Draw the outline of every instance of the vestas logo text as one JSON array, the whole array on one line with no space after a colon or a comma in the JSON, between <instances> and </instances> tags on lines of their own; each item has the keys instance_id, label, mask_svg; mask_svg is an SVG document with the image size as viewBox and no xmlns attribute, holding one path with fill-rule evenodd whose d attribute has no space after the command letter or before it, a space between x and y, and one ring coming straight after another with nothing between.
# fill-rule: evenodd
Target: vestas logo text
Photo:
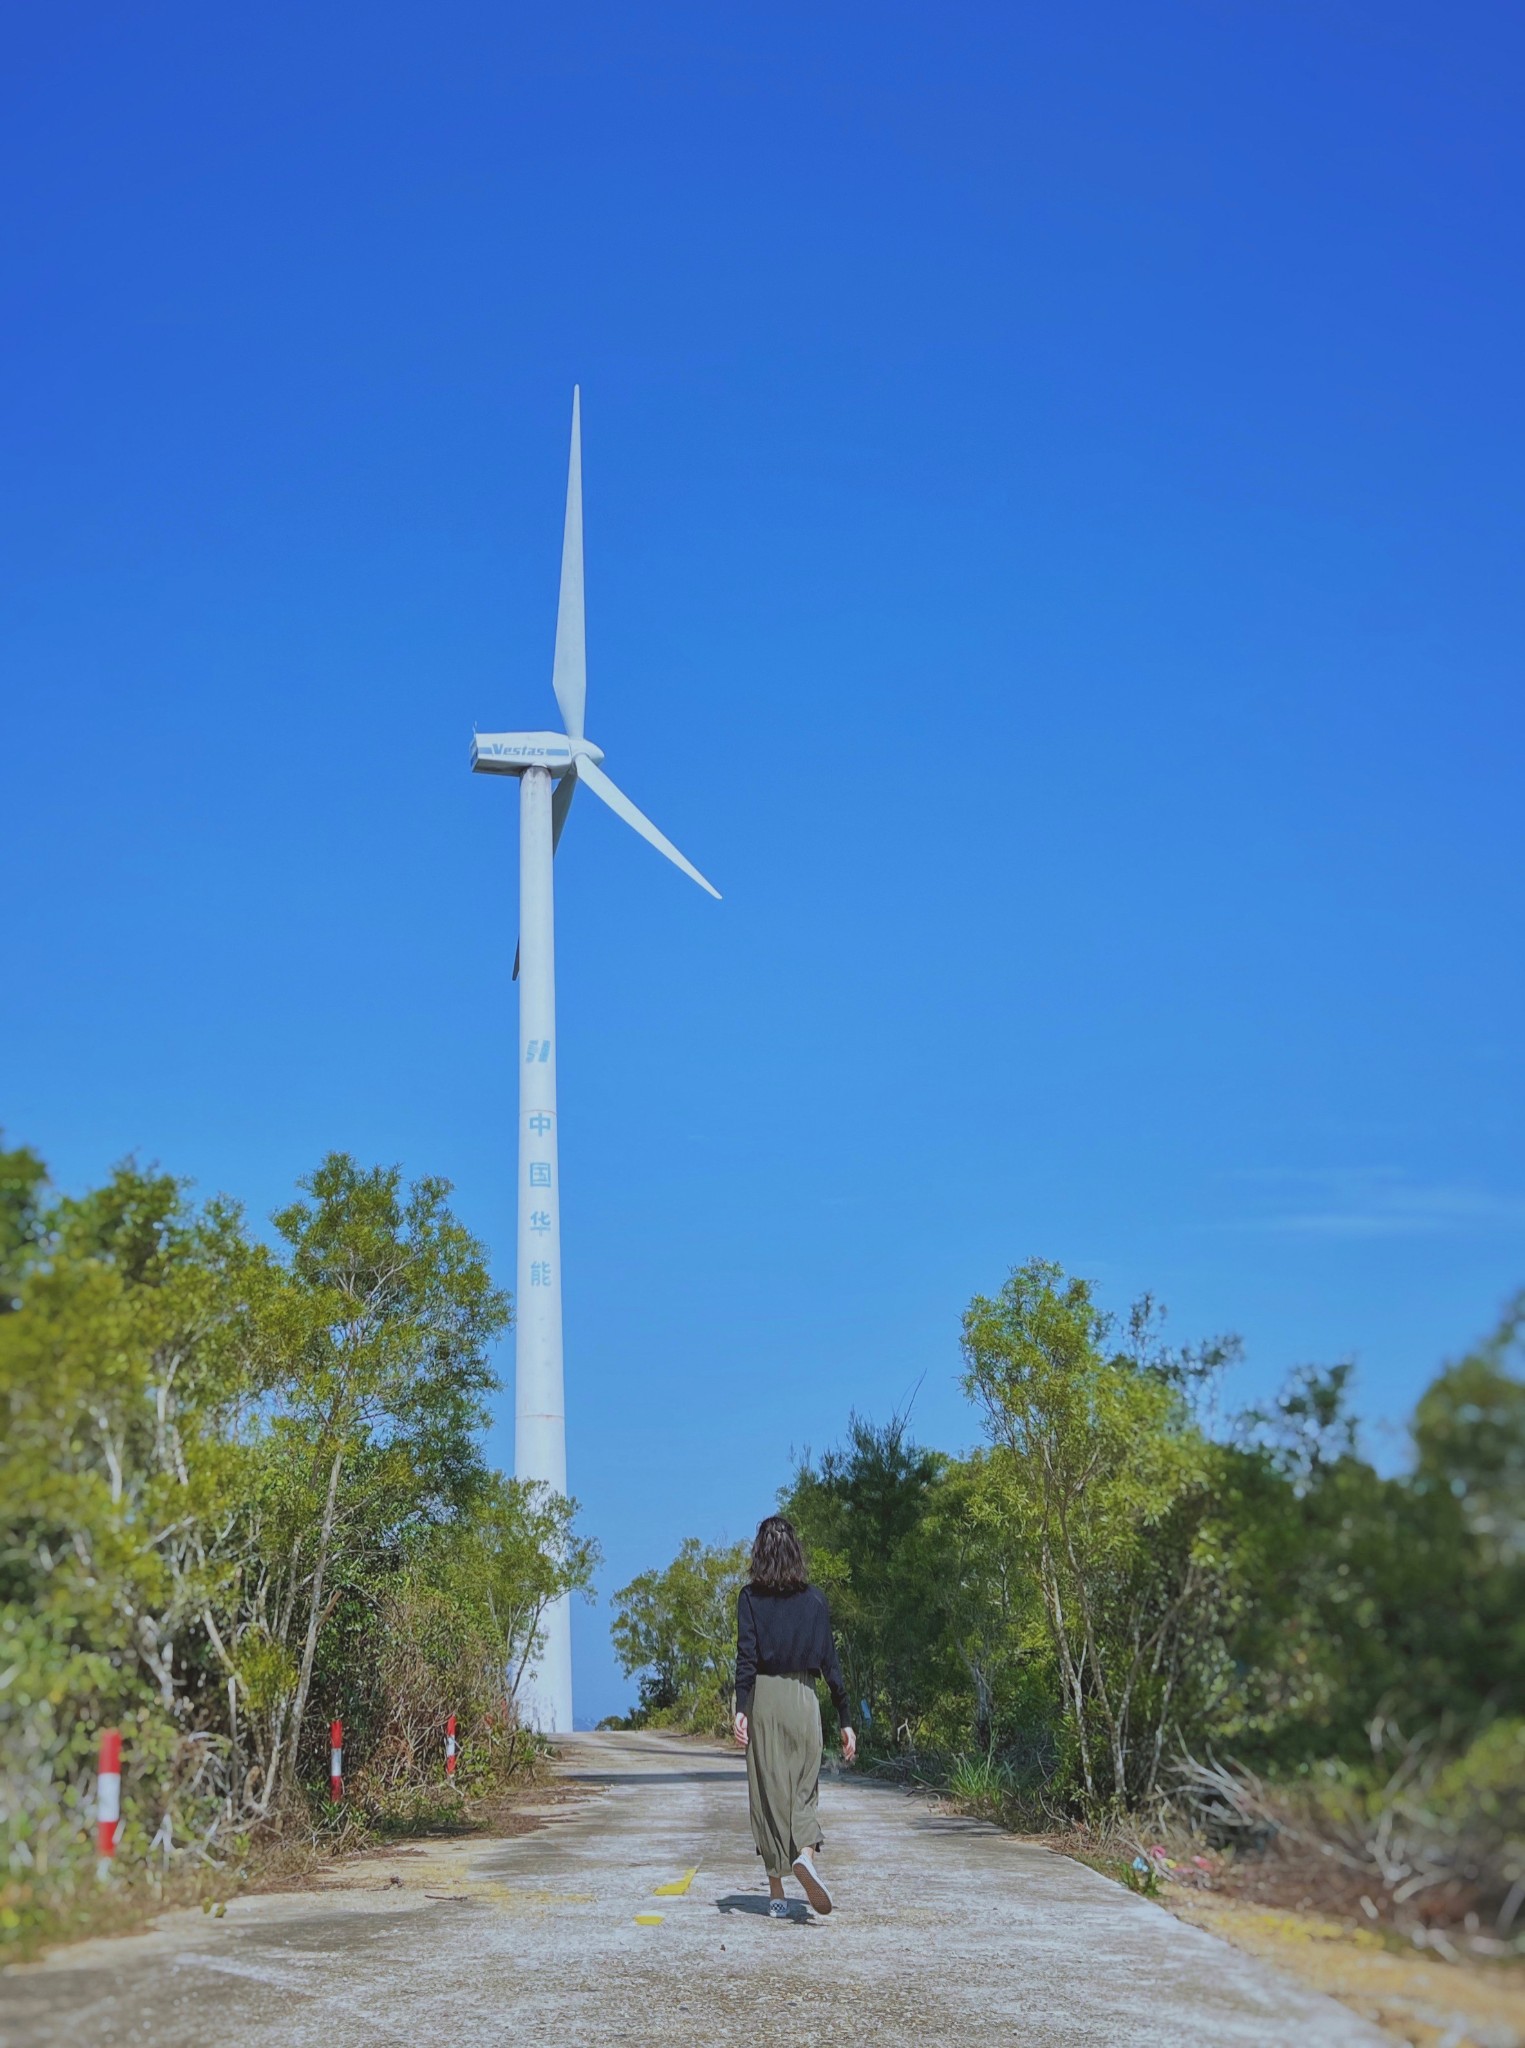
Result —
<instances>
[{"instance_id":1,"label":"vestas logo text","mask_svg":"<svg viewBox=\"0 0 1525 2048\"><path fill-rule=\"evenodd\" d=\"M476 750L479 755L494 758L543 758L570 759L570 749L562 748L510 745L493 742L485 744L478 743Z\"/></svg>"}]
</instances>

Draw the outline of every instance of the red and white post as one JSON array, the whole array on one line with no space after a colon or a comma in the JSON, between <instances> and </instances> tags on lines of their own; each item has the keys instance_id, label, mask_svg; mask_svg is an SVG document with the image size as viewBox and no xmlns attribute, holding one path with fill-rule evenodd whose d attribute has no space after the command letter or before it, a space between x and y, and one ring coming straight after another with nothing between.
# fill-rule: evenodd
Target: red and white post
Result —
<instances>
[{"instance_id":1,"label":"red and white post","mask_svg":"<svg viewBox=\"0 0 1525 2048\"><path fill-rule=\"evenodd\" d=\"M445 1765L447 1778L453 1779L457 1766L457 1717L452 1714L447 1717L445 1747Z\"/></svg>"},{"instance_id":2,"label":"red and white post","mask_svg":"<svg viewBox=\"0 0 1525 2048\"><path fill-rule=\"evenodd\" d=\"M332 1802L339 1802L343 1795L343 1725L341 1720L336 1719L331 1722L330 1736L331 1740L331 1763L330 1790Z\"/></svg>"},{"instance_id":3,"label":"red and white post","mask_svg":"<svg viewBox=\"0 0 1525 2048\"><path fill-rule=\"evenodd\" d=\"M121 1734L116 1728L102 1731L100 1746L97 1797L97 1828L98 1874L103 1878L109 1876L115 1854L121 1823Z\"/></svg>"}]
</instances>

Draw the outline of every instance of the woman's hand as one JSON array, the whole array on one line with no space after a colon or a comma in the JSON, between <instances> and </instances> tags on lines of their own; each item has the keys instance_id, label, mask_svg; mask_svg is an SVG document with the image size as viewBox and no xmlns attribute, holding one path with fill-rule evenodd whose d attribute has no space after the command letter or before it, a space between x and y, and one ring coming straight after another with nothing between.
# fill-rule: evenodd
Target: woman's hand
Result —
<instances>
[{"instance_id":1,"label":"woman's hand","mask_svg":"<svg viewBox=\"0 0 1525 2048\"><path fill-rule=\"evenodd\" d=\"M846 1764L852 1764L855 1759L857 1746L855 1731L850 1727L844 1726L841 1730L840 1736L842 1756Z\"/></svg>"},{"instance_id":2,"label":"woman's hand","mask_svg":"<svg viewBox=\"0 0 1525 2048\"><path fill-rule=\"evenodd\" d=\"M737 1712L734 1717L734 1728L735 1738L740 1748L744 1750L748 1747L749 1735L748 1718L744 1712Z\"/></svg>"}]
</instances>

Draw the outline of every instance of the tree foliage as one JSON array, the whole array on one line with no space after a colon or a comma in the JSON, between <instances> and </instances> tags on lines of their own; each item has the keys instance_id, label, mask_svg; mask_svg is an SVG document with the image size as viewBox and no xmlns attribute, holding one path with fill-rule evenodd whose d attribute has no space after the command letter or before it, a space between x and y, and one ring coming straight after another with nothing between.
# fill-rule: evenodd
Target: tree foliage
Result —
<instances>
[{"instance_id":1,"label":"tree foliage","mask_svg":"<svg viewBox=\"0 0 1525 2048\"><path fill-rule=\"evenodd\" d=\"M551 1599L589 1585L597 1551L574 1531L575 1505L489 1472L481 1452L493 1341L509 1324L509 1301L492 1284L483 1250L450 1210L448 1185L330 1155L276 1218L273 1245L254 1239L235 1204L193 1201L184 1183L128 1162L83 1197L55 1196L34 1153L0 1152L0 1845L11 1872L0 1924L16 1927L67 1884L88 1856L87 1802L100 1728L122 1726L127 1758L123 1857L213 1855L250 1828L301 1812L327 1781L327 1721L340 1716L357 1785L374 1760L386 1782L437 1780L444 1715L478 1738L464 1769L512 1760L512 1698Z\"/></svg>"},{"instance_id":2,"label":"tree foliage","mask_svg":"<svg viewBox=\"0 0 1525 2048\"><path fill-rule=\"evenodd\" d=\"M915 1725L954 1676L948 1633L947 1595L951 1529L947 1518L929 1511L948 1460L913 1443L903 1415L877 1427L854 1414L844 1446L801 1463L779 1500L807 1543L813 1576L830 1600L847 1691L865 1725L893 1729Z\"/></svg>"},{"instance_id":3,"label":"tree foliage","mask_svg":"<svg viewBox=\"0 0 1525 2048\"><path fill-rule=\"evenodd\" d=\"M1525 1296L1514 1303L1488 1341L1438 1374L1416 1408L1408 1468L1384 1474L1361 1452L1349 1364L1297 1370L1267 1408L1219 1419L1219 1382L1240 1348L1232 1338L1172 1349L1150 1297L1114 1317L1086 1281L1034 1260L968 1307L962 1326L964 1380L984 1441L960 1459L915 1444L904 1416L880 1426L852 1416L843 1444L798 1465L778 1497L805 1537L814 1576L831 1601L845 1674L869 1751L964 1758L964 1773L1025 1787L1049 1805L1135 1805L1168 1784L1179 1758L1212 1753L1288 1779L1332 1771L1358 1781L1398 1728L1463 1759L1443 1782L1490 1784L1515 1754L1525 1706ZM672 1714L732 1652L731 1616L699 1594L694 1567L707 1553L692 1539L675 1565L635 1580L616 1631L627 1670L644 1670L643 1703ZM677 1615L703 1611L703 1660L677 1655Z\"/></svg>"},{"instance_id":4,"label":"tree foliage","mask_svg":"<svg viewBox=\"0 0 1525 2048\"><path fill-rule=\"evenodd\" d=\"M640 1675L636 1724L712 1731L727 1725L733 1693L736 1597L746 1578L749 1553L747 1545L709 1546L689 1537L666 1569L645 1572L615 1594L612 1633L616 1653L627 1675Z\"/></svg>"}]
</instances>

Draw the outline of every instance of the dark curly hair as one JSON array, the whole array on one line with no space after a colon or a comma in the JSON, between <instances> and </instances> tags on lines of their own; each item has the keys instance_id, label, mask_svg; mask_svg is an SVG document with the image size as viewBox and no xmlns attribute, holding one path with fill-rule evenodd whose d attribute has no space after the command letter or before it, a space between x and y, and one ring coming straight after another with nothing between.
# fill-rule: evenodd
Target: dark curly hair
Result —
<instances>
[{"instance_id":1,"label":"dark curly hair","mask_svg":"<svg viewBox=\"0 0 1525 2048\"><path fill-rule=\"evenodd\" d=\"M770 1515L760 1523L753 1543L750 1562L751 1584L754 1591L766 1594L791 1594L805 1589L809 1582L803 1549L798 1535L791 1522L783 1515Z\"/></svg>"}]
</instances>

